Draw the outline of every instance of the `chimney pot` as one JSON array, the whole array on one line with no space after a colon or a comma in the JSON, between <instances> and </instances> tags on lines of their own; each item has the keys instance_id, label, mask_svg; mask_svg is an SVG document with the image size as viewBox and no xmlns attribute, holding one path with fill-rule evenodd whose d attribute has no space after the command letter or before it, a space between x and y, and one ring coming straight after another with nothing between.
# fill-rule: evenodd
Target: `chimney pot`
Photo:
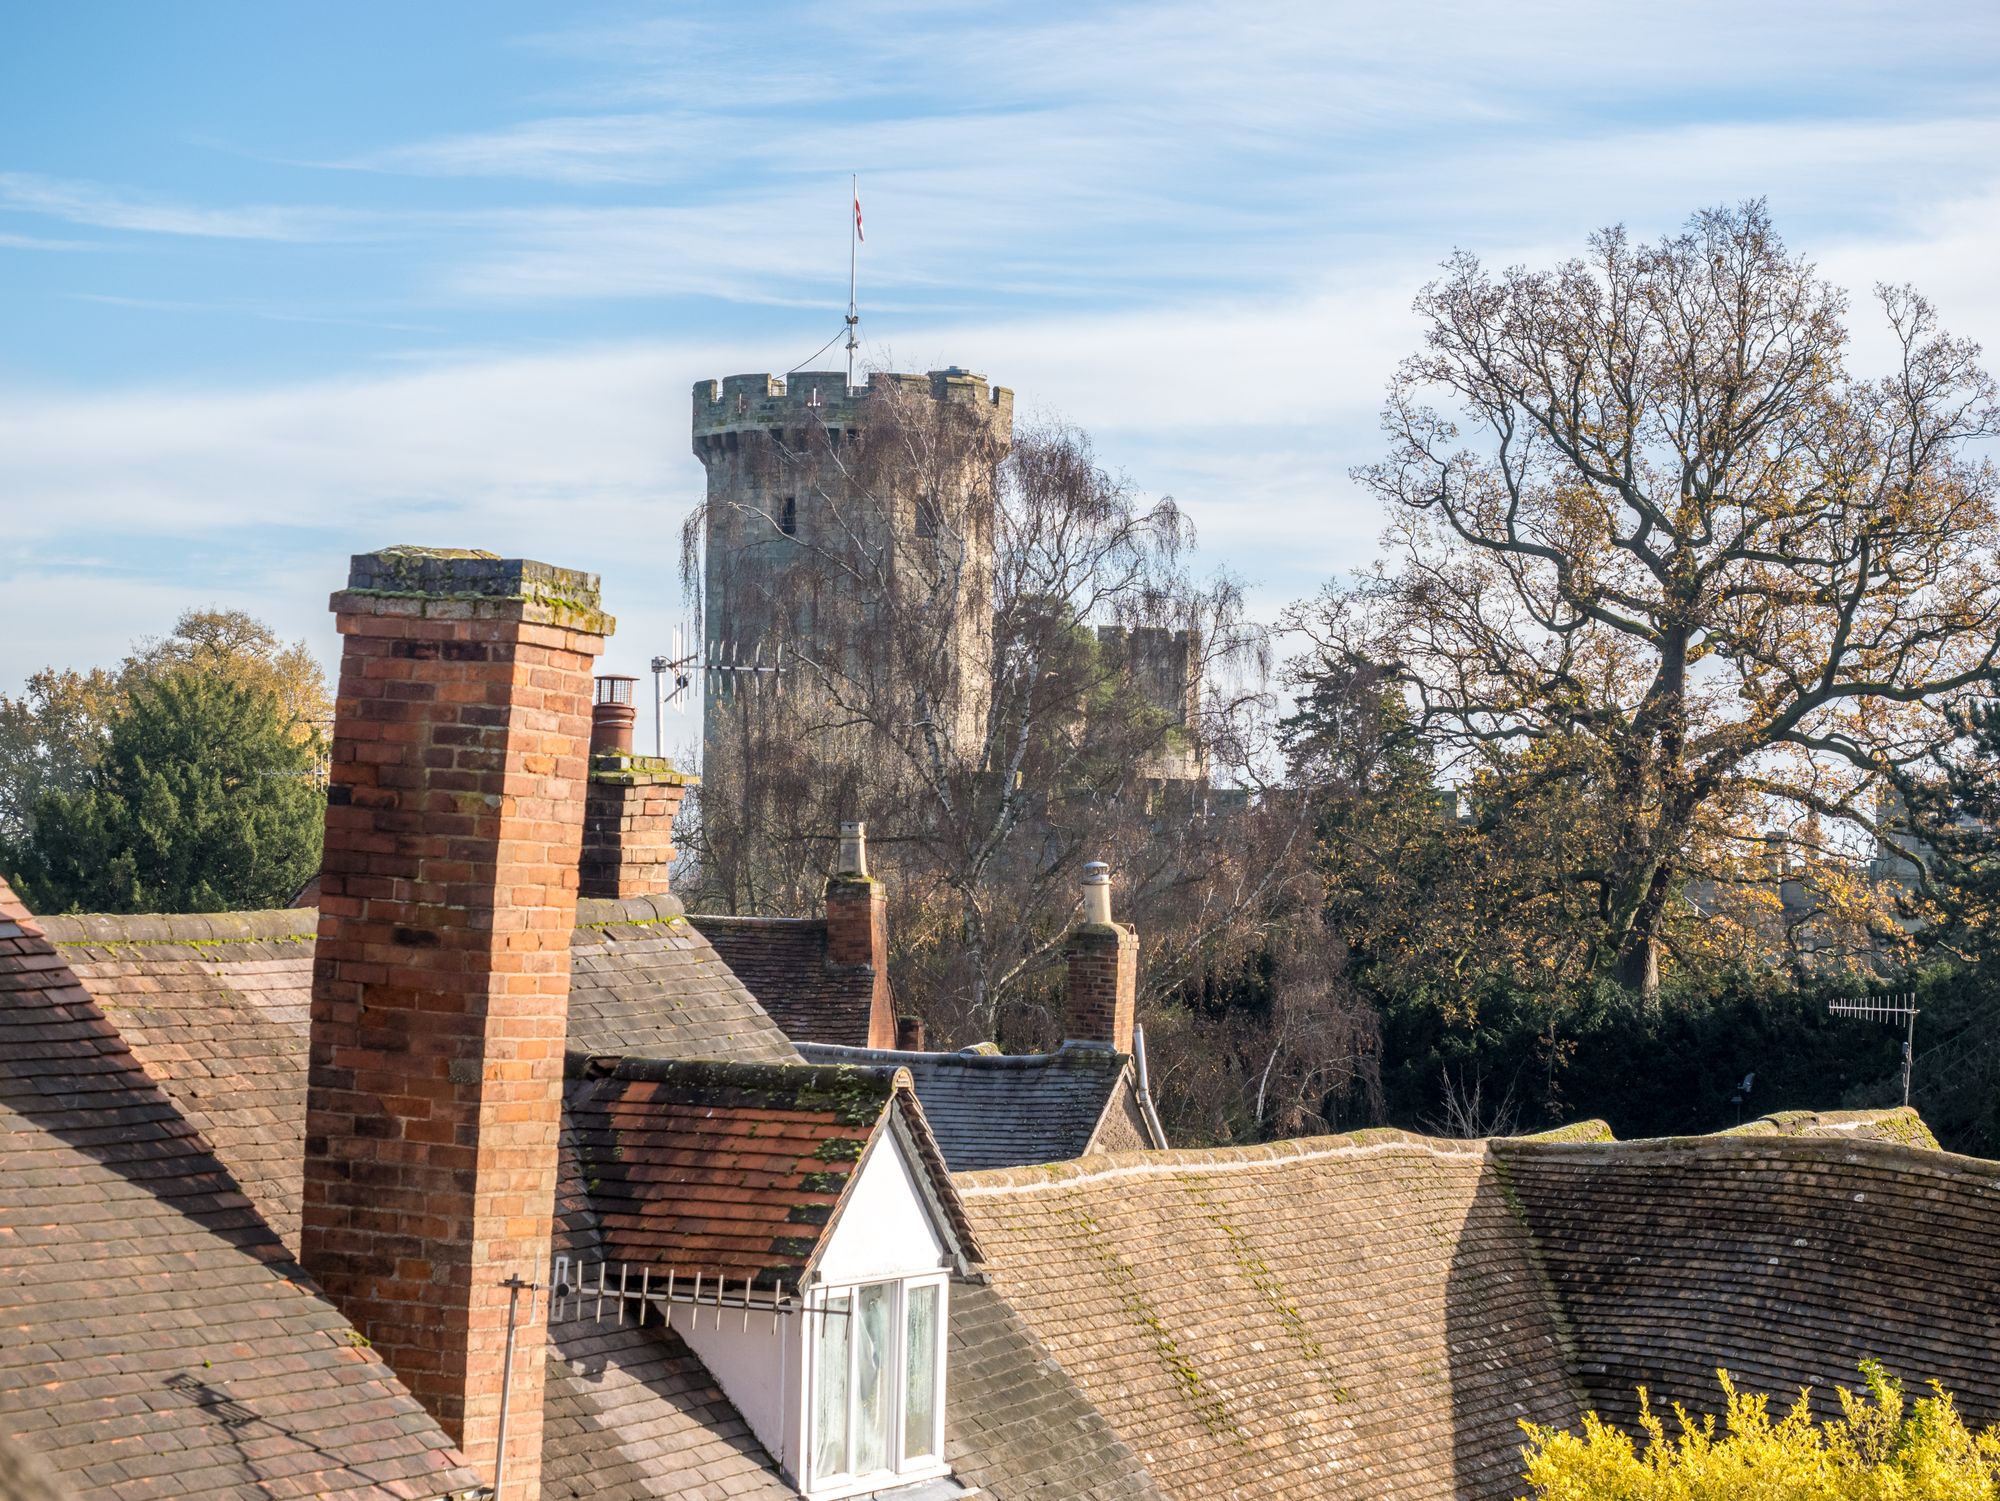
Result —
<instances>
[{"instance_id":1,"label":"chimney pot","mask_svg":"<svg viewBox=\"0 0 2000 1501\"><path fill-rule=\"evenodd\" d=\"M1083 895L1084 921L1088 924L1108 927L1112 922L1109 864L1099 861L1091 861L1083 867Z\"/></svg>"},{"instance_id":2,"label":"chimney pot","mask_svg":"<svg viewBox=\"0 0 2000 1501\"><path fill-rule=\"evenodd\" d=\"M672 841L674 823L688 787L697 780L675 771L663 758L633 755L636 677L609 674L596 677L593 695L589 770L579 867L580 895L590 898L656 897L670 895L670 873L676 854Z\"/></svg>"},{"instance_id":3,"label":"chimney pot","mask_svg":"<svg viewBox=\"0 0 2000 1501\"><path fill-rule=\"evenodd\" d=\"M632 755L635 718L635 678L621 675L596 676L591 726L590 750L592 755L611 755L628 756Z\"/></svg>"},{"instance_id":4,"label":"chimney pot","mask_svg":"<svg viewBox=\"0 0 2000 1501\"><path fill-rule=\"evenodd\" d=\"M840 845L835 874L864 877L868 875L865 822L842 822L840 829Z\"/></svg>"}]
</instances>

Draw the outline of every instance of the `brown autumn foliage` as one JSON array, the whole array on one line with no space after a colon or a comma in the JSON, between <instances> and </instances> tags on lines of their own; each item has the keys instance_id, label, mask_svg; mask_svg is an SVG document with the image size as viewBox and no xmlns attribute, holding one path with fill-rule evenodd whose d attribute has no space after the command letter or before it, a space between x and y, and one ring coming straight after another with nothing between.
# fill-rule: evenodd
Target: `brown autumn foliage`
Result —
<instances>
[{"instance_id":1,"label":"brown autumn foliage","mask_svg":"<svg viewBox=\"0 0 2000 1501\"><path fill-rule=\"evenodd\" d=\"M1521 883L1510 860L1498 890L1469 898L1466 921L1560 907L1537 961L1610 975L1651 996L1665 943L1741 945L1784 923L1772 875L1792 876L1822 927L1894 941L1877 891L1857 873L1876 832L1884 773L1920 763L1951 737L1954 696L1993 681L2000 658L2000 564L1993 467L1971 449L1996 430L1995 388L1972 345L1941 332L1934 307L1908 287L1876 289L1894 351L1887 373L1869 380L1848 371L1847 298L1782 246L1761 203L1697 214L1685 232L1644 247L1616 228L1593 236L1589 255L1546 270L1490 271L1466 253L1418 297L1426 347L1399 368L1383 415L1390 455L1358 475L1389 512L1388 561L1293 613L1313 645L1304 678L1377 663L1404 695L1441 772L1469 787L1478 829L1529 840L1546 878Z\"/></svg>"}]
</instances>

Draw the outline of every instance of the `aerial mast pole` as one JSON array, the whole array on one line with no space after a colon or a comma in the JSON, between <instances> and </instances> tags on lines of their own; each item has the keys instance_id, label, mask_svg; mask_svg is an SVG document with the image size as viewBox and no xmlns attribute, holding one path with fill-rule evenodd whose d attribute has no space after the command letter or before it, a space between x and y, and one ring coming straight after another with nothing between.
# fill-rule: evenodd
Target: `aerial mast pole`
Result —
<instances>
[{"instance_id":1,"label":"aerial mast pole","mask_svg":"<svg viewBox=\"0 0 2000 1501\"><path fill-rule=\"evenodd\" d=\"M856 251L860 228L860 212L858 200L858 174L851 174L851 184L849 222L850 226L850 299L846 317L847 333L847 384L852 387L854 379L854 359L857 343L858 312L856 298Z\"/></svg>"}]
</instances>

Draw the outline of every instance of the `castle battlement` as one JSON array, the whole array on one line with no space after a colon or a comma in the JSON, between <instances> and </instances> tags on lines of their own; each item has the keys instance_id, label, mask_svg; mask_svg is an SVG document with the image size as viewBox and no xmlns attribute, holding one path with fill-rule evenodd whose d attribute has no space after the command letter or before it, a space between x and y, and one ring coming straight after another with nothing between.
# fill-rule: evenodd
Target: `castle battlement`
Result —
<instances>
[{"instance_id":1,"label":"castle battlement","mask_svg":"<svg viewBox=\"0 0 2000 1501\"><path fill-rule=\"evenodd\" d=\"M898 389L917 394L928 393L933 400L990 409L992 421L1011 432L1013 391L989 384L984 376L955 367L923 374L871 372L866 386L850 386L842 371L797 371L789 375L741 374L693 384L693 431L697 452L702 452L702 439L732 432L790 430L814 423L838 428L858 423L864 406L874 392Z\"/></svg>"}]
</instances>

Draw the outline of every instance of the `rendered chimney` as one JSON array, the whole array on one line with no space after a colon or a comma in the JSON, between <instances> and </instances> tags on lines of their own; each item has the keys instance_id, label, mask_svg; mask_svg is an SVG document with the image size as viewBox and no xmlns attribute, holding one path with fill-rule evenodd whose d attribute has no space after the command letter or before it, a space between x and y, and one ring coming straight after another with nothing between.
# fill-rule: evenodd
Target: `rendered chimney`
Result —
<instances>
[{"instance_id":1,"label":"rendered chimney","mask_svg":"<svg viewBox=\"0 0 2000 1501\"><path fill-rule=\"evenodd\" d=\"M579 868L580 895L594 899L668 895L675 852L672 828L688 788L697 782L661 758L632 754L634 678L609 675L597 677L592 714L590 766Z\"/></svg>"},{"instance_id":2,"label":"rendered chimney","mask_svg":"<svg viewBox=\"0 0 2000 1501\"><path fill-rule=\"evenodd\" d=\"M475 552L398 548L354 558L348 588L331 599L344 644L336 708L312 1005L301 1261L480 1471L498 1483L502 1391L509 1390L505 1496L539 1495L545 1350L538 1295L523 1294L510 1382L504 1366L512 1278L547 1282L593 661L614 623L599 610L596 576Z\"/></svg>"},{"instance_id":3,"label":"rendered chimney","mask_svg":"<svg viewBox=\"0 0 2000 1501\"><path fill-rule=\"evenodd\" d=\"M888 982L886 897L880 883L868 876L865 823L843 823L837 869L828 879L824 894L828 965L840 967L868 967L874 978L866 1046L881 1049L896 1048L897 1024Z\"/></svg>"},{"instance_id":4,"label":"rendered chimney","mask_svg":"<svg viewBox=\"0 0 2000 1501\"><path fill-rule=\"evenodd\" d=\"M1108 865L1092 861L1083 868L1083 919L1064 939L1066 963L1065 1040L1108 1046L1122 1053L1132 1053L1136 1008L1138 940L1135 930L1112 920Z\"/></svg>"}]
</instances>

